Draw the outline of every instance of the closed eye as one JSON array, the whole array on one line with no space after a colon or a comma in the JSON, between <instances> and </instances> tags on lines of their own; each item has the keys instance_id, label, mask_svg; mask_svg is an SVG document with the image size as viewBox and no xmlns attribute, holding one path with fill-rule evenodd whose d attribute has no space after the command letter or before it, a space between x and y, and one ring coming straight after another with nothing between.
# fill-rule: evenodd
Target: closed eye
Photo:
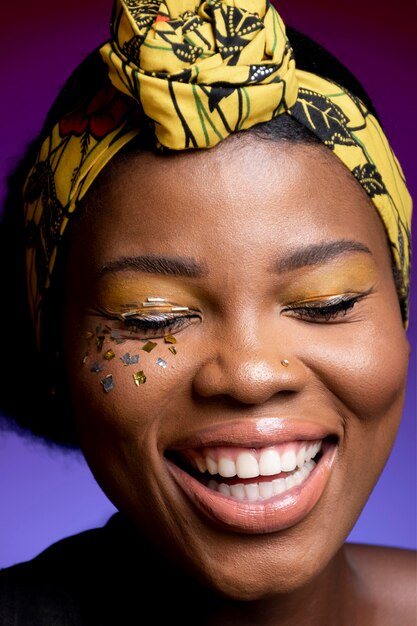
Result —
<instances>
[{"instance_id":1,"label":"closed eye","mask_svg":"<svg viewBox=\"0 0 417 626\"><path fill-rule=\"evenodd\" d=\"M361 294L347 294L337 295L330 298L314 300L296 303L287 306L283 309L283 313L289 312L299 318L307 321L314 322L325 323L341 321L358 302L371 293L371 290Z\"/></svg>"}]
</instances>

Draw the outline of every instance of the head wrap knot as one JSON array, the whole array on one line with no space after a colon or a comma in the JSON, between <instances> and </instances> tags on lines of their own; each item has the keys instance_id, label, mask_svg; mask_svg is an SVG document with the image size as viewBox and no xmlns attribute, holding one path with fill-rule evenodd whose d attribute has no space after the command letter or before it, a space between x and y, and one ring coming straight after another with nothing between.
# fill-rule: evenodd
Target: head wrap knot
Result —
<instances>
[{"instance_id":1,"label":"head wrap knot","mask_svg":"<svg viewBox=\"0 0 417 626\"><path fill-rule=\"evenodd\" d=\"M267 0L203 0L166 0L162 2L151 2L144 0L116 0L112 23L112 40L101 49L102 57L108 65L110 78L119 90L135 98L145 114L153 123L156 136L161 146L177 149L213 146L234 132L253 126L253 117L259 122L266 121L292 106L296 102L298 88L295 73L295 65L282 20ZM256 98L250 97L256 88ZM183 131L179 133L178 120Z\"/></svg>"}]
</instances>

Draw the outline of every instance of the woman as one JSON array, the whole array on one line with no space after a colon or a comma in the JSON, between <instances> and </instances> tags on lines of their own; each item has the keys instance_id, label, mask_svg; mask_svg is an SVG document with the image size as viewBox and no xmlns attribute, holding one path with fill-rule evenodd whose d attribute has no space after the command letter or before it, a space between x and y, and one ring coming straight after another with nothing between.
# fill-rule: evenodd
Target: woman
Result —
<instances>
[{"instance_id":1,"label":"woman","mask_svg":"<svg viewBox=\"0 0 417 626\"><path fill-rule=\"evenodd\" d=\"M268 2L118 2L114 6L111 41L92 54L68 81L48 117L39 141L31 148L15 181L24 176L24 237L12 193L3 225L2 250L12 237L23 245L16 269L25 269L28 289L20 326L31 366L23 398L12 366L2 396L2 408L23 424L30 403L40 410L30 429L49 439L80 446L98 483L120 512L105 527L58 543L34 561L0 573L2 623L33 624L137 624L150 609L155 621L174 616L189 624L413 624L415 620L415 555L410 551L343 544L389 457L401 417L409 352L405 334L408 306L411 201L400 170L363 88L329 54L285 26ZM24 280L10 273L5 290L12 303L21 303ZM11 336L9 353L19 362ZM164 601L147 600L158 590Z\"/></svg>"}]
</instances>

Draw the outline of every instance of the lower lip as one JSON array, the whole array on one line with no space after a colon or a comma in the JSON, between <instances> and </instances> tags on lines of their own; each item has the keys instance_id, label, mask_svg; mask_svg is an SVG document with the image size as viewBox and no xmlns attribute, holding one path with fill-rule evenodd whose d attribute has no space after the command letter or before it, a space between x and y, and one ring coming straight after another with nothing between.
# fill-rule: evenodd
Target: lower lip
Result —
<instances>
[{"instance_id":1,"label":"lower lip","mask_svg":"<svg viewBox=\"0 0 417 626\"><path fill-rule=\"evenodd\" d=\"M275 532L289 528L301 522L312 510L318 502L325 489L335 459L336 445L323 445L323 454L313 471L303 483L282 494L260 502L241 501L225 496L208 488L172 462L167 461L168 466L176 482L184 493L204 516L216 524L231 531L250 534L262 534Z\"/></svg>"}]
</instances>

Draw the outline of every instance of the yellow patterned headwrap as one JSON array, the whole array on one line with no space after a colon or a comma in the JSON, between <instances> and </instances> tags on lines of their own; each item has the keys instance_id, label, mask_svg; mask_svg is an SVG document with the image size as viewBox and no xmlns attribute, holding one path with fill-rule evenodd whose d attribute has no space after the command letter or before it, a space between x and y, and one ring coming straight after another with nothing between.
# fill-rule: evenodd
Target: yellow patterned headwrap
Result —
<instances>
[{"instance_id":1,"label":"yellow patterned headwrap","mask_svg":"<svg viewBox=\"0 0 417 626\"><path fill-rule=\"evenodd\" d=\"M30 305L39 342L44 296L53 283L53 273L63 234L79 202L110 159L147 125L151 127L158 147L179 150L212 147L233 133L246 129L286 112L314 133L349 169L371 198L386 228L395 262L404 282L404 298L408 297L410 262L410 228L412 204L401 168L378 122L359 99L337 84L314 74L296 69L291 46L281 18L268 0L115 0L110 39L100 50L103 61L108 67L109 81L89 100L64 116L45 139L25 186L24 194L27 235L27 273Z\"/></svg>"}]
</instances>

